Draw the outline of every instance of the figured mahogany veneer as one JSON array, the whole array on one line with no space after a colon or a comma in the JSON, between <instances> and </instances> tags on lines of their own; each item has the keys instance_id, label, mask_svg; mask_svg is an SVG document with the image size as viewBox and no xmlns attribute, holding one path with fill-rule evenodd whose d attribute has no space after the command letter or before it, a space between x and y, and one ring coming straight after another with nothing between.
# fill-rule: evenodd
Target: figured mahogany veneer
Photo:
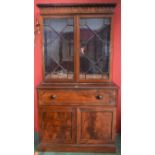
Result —
<instances>
[{"instance_id":1,"label":"figured mahogany veneer","mask_svg":"<svg viewBox=\"0 0 155 155\"><path fill-rule=\"evenodd\" d=\"M115 84L110 83L108 84L66 84L53 84L49 85L45 84L41 84L38 88L39 114L39 127L40 143L38 147L39 151L58 151L81 152L115 152L116 148L115 147L116 108L117 98L117 88ZM103 96L100 99L99 96Z\"/></svg>"},{"instance_id":2,"label":"figured mahogany veneer","mask_svg":"<svg viewBox=\"0 0 155 155\"><path fill-rule=\"evenodd\" d=\"M77 109L78 113L78 143L83 144L113 144L115 141L115 130L114 132L115 124L115 119L114 121L115 113L115 108L104 107L98 106L94 107L88 106L90 107L80 107Z\"/></svg>"},{"instance_id":3,"label":"figured mahogany veneer","mask_svg":"<svg viewBox=\"0 0 155 155\"><path fill-rule=\"evenodd\" d=\"M67 91L61 90L47 90L39 91L39 104L42 105L64 105L69 104L71 98L72 101L71 104L74 105L87 105L89 104L94 105L92 104L99 105L115 105L116 103L116 91L114 90L80 90L76 89L78 90L65 90Z\"/></svg>"},{"instance_id":4,"label":"figured mahogany veneer","mask_svg":"<svg viewBox=\"0 0 155 155\"><path fill-rule=\"evenodd\" d=\"M40 142L43 143L54 143L58 144L60 143L62 144L75 143L76 133L75 123L76 119L76 115L75 109L68 107L64 108L60 107L49 107L48 109L46 108L41 108L40 117L41 118L40 123Z\"/></svg>"}]
</instances>

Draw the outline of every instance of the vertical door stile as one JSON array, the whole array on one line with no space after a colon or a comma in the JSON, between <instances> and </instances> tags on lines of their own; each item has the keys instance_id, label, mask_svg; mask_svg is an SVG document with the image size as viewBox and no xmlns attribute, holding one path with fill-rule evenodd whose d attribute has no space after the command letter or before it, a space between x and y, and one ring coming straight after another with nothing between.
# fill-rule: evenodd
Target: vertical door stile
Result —
<instances>
[{"instance_id":1,"label":"vertical door stile","mask_svg":"<svg viewBox=\"0 0 155 155\"><path fill-rule=\"evenodd\" d=\"M77 137L76 141L77 139L77 144L81 143L80 142L80 136L81 132L80 134L81 130L80 132L81 128L81 123L80 119L81 121L81 116L80 107L78 107L77 110Z\"/></svg>"},{"instance_id":2,"label":"vertical door stile","mask_svg":"<svg viewBox=\"0 0 155 155\"><path fill-rule=\"evenodd\" d=\"M109 80L112 80L113 76L112 67L113 69L113 61L114 47L114 43L113 45L114 37L113 39L114 35L113 36L114 32L113 31L114 27L113 29L114 21L113 16L111 17L111 21L110 34L110 58L109 65L110 67L109 74L110 72L109 76Z\"/></svg>"},{"instance_id":3,"label":"vertical door stile","mask_svg":"<svg viewBox=\"0 0 155 155\"><path fill-rule=\"evenodd\" d=\"M43 20L44 22L44 17L42 16L39 17L40 29L40 33L41 35L40 42L42 49L41 47L42 61L42 80L44 80L44 72L45 74L44 65L45 67L44 56L45 56L44 53L44 34L43 36L44 30L44 25Z\"/></svg>"},{"instance_id":4,"label":"vertical door stile","mask_svg":"<svg viewBox=\"0 0 155 155\"><path fill-rule=\"evenodd\" d=\"M80 38L79 23L79 17L80 16L76 15L74 17L74 79L77 83L79 80L79 63L80 65L79 60L80 60L79 57L79 51L80 39L78 38Z\"/></svg>"}]
</instances>

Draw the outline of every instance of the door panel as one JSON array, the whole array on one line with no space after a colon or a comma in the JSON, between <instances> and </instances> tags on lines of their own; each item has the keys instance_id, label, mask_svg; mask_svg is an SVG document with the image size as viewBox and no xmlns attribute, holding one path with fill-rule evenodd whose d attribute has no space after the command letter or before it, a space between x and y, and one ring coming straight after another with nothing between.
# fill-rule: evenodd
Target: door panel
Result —
<instances>
[{"instance_id":1,"label":"door panel","mask_svg":"<svg viewBox=\"0 0 155 155\"><path fill-rule=\"evenodd\" d=\"M115 111L113 108L91 107L82 107L78 108L78 143L85 144L85 143L94 144L109 144L114 142L115 132Z\"/></svg>"},{"instance_id":2,"label":"door panel","mask_svg":"<svg viewBox=\"0 0 155 155\"><path fill-rule=\"evenodd\" d=\"M109 74L110 50L110 37L111 23L111 19L109 18L96 18L92 17L94 18L80 18L80 79L86 80L87 79L100 79L108 80L109 78Z\"/></svg>"},{"instance_id":3,"label":"door panel","mask_svg":"<svg viewBox=\"0 0 155 155\"><path fill-rule=\"evenodd\" d=\"M40 119L41 119L40 124L40 140L43 144L44 142L51 143L63 143L61 144L68 143L73 143L75 142L76 134L75 126L76 118L75 120L76 115L75 114L75 110L71 108L67 107L63 108L57 107L52 107L54 108L43 109L41 110Z\"/></svg>"},{"instance_id":4,"label":"door panel","mask_svg":"<svg viewBox=\"0 0 155 155\"><path fill-rule=\"evenodd\" d=\"M69 80L73 79L74 69L74 61L73 63L74 57L74 23L73 18L58 18L60 19L54 18L45 18L43 22L43 26L44 30L43 29L44 39L44 64L45 64L44 68L44 72L45 80L56 79L65 79Z\"/></svg>"}]
</instances>

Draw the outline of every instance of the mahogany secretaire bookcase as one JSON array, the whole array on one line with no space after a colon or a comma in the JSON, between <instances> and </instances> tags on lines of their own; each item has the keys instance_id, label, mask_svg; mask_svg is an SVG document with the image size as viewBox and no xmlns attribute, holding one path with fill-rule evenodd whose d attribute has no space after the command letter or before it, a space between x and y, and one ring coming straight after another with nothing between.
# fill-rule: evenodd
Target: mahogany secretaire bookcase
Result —
<instances>
[{"instance_id":1,"label":"mahogany secretaire bookcase","mask_svg":"<svg viewBox=\"0 0 155 155\"><path fill-rule=\"evenodd\" d=\"M40 20L42 40L43 76L43 80L37 88L38 99L39 131L39 140L38 151L52 151L75 152L116 152L115 141L116 111L117 99L117 86L112 81L112 74L113 32L113 17L115 4L38 4L40 11Z\"/></svg>"}]
</instances>

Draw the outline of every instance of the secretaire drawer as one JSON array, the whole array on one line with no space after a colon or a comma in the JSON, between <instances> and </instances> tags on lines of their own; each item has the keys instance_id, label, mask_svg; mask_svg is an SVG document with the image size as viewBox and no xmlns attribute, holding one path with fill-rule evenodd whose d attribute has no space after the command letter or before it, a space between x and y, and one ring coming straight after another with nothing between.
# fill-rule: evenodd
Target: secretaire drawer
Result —
<instances>
[{"instance_id":1,"label":"secretaire drawer","mask_svg":"<svg viewBox=\"0 0 155 155\"><path fill-rule=\"evenodd\" d=\"M110 105L115 105L116 103L116 90L112 90L106 89L108 90L41 90L38 92L39 100L39 104L55 104L53 103L60 104L70 104L68 103L75 104L79 104L86 105L93 104L94 102L95 106L97 104L101 105L105 104Z\"/></svg>"}]
</instances>

